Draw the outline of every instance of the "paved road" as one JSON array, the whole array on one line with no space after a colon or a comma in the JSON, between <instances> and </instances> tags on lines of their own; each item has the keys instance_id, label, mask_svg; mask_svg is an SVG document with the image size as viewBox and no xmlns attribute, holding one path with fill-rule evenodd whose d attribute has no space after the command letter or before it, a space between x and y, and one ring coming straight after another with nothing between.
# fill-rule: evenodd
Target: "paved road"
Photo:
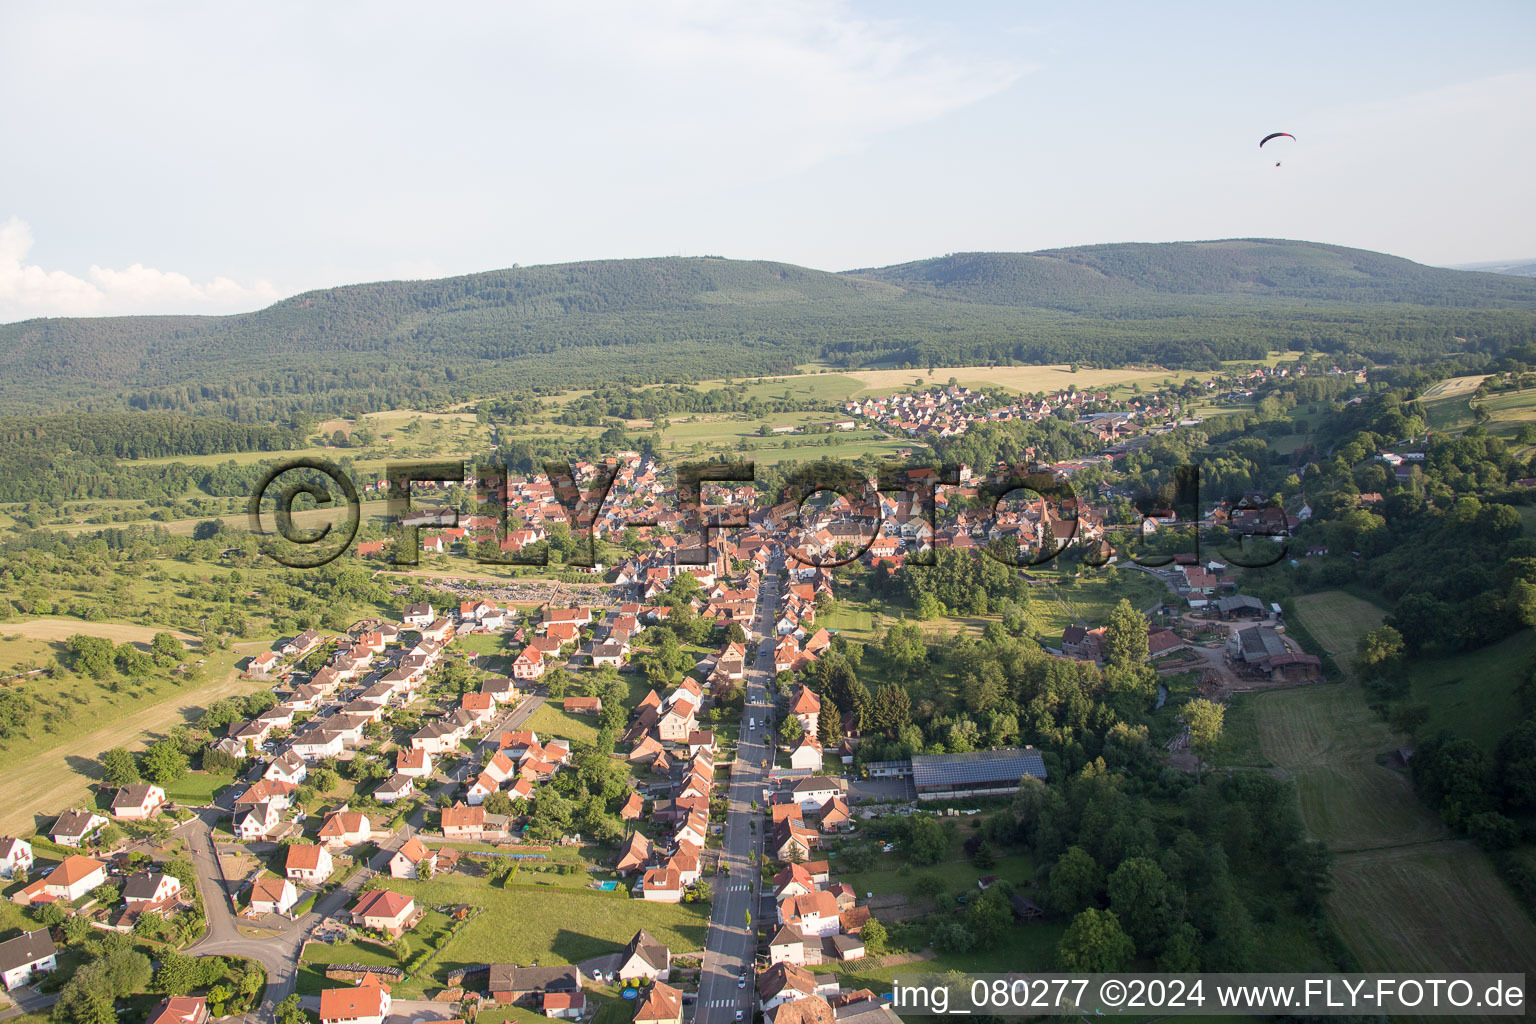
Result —
<instances>
[{"instance_id":1,"label":"paved road","mask_svg":"<svg viewBox=\"0 0 1536 1024\"><path fill-rule=\"evenodd\" d=\"M750 1021L755 990L753 969L757 929L772 927L774 923L752 919L749 927L747 913L757 908L760 874L751 857L762 849L764 838L761 820L755 830L751 823L763 813L751 811L752 802L760 799L768 771L761 766L770 753L767 741L771 728L772 642L761 642L757 662L747 673L743 716L736 760L729 784L722 862L729 866L729 874L717 874L714 881L715 895L707 936L699 993L694 1016L695 1024L726 1024L740 1015ZM762 589L756 634L771 638L779 600L778 562L769 568ZM739 984L744 972L748 984Z\"/></svg>"},{"instance_id":2,"label":"paved road","mask_svg":"<svg viewBox=\"0 0 1536 1024\"><path fill-rule=\"evenodd\" d=\"M364 882L376 874L387 872L390 858L426 821L427 808L436 804L430 799L404 827L386 839L368 866L352 875L345 883L316 901L311 910L296 920L284 924L274 936L254 937L241 933L217 859L211 830L228 808L213 807L203 809L177 830L187 837L208 923L205 936L187 950L198 956L222 955L249 958L264 965L269 981L257 1016L261 1020L274 1020L276 1004L294 992L302 946L314 929L326 920L341 918ZM532 695L494 723L479 748L496 747L501 731L518 727L544 703L544 696ZM457 789L471 772L478 773L478 758L472 766L465 762L447 778L439 778L430 795Z\"/></svg>"},{"instance_id":3,"label":"paved road","mask_svg":"<svg viewBox=\"0 0 1536 1024\"><path fill-rule=\"evenodd\" d=\"M181 828L189 842L208 921L207 934L187 951L198 956L219 955L245 957L263 964L269 980L258 1015L262 1020L274 1019L276 1005L295 990L300 950L313 929L327 919L338 915L352 902L363 883L374 874L388 870L388 860L406 839L404 829L387 839L368 866L352 875L344 884L317 900L308 913L283 925L277 934L259 938L242 934L218 865L211 829L221 811L208 808Z\"/></svg>"}]
</instances>

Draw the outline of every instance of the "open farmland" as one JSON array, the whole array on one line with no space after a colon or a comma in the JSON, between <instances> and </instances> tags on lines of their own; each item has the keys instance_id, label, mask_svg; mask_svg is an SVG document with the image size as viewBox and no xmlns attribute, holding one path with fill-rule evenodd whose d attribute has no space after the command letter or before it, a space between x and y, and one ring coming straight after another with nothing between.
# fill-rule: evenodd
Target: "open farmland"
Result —
<instances>
[{"instance_id":1,"label":"open farmland","mask_svg":"<svg viewBox=\"0 0 1536 1024\"><path fill-rule=\"evenodd\" d=\"M1536 958L1536 930L1482 853L1466 842L1447 841L1354 853L1339 858L1333 870L1337 888L1331 899L1335 922L1364 970L1397 972L1449 970L1474 971L1529 971Z\"/></svg>"},{"instance_id":2,"label":"open farmland","mask_svg":"<svg viewBox=\"0 0 1536 1024\"><path fill-rule=\"evenodd\" d=\"M1521 969L1536 958L1536 930L1481 851L1470 844L1452 840L1440 819L1418 801L1407 775L1383 763L1403 742L1366 703L1355 682L1338 682L1239 696L1240 706L1256 720L1261 757L1295 780L1302 817L1310 834L1326 843L1336 856L1330 905L1335 923L1366 970L1458 969ZM1310 633L1343 665L1353 653L1358 637L1382 621L1379 608L1342 592L1323 592L1297 600L1297 614Z\"/></svg>"},{"instance_id":3,"label":"open farmland","mask_svg":"<svg viewBox=\"0 0 1536 1024\"><path fill-rule=\"evenodd\" d=\"M1359 637L1383 624L1384 612L1369 602L1340 591L1325 591L1298 597L1295 602L1295 610L1303 625L1322 646L1342 671L1351 675Z\"/></svg>"}]
</instances>

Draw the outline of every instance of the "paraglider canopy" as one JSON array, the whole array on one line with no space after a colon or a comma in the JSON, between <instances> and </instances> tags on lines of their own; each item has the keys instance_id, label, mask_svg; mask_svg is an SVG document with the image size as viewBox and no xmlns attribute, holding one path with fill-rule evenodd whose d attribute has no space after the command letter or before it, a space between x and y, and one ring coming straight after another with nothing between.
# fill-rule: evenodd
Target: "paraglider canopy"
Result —
<instances>
[{"instance_id":1,"label":"paraglider canopy","mask_svg":"<svg viewBox=\"0 0 1536 1024\"><path fill-rule=\"evenodd\" d=\"M1276 132L1265 136L1258 145L1262 147L1271 140L1282 137L1290 138L1294 140L1295 136L1287 132Z\"/></svg>"}]
</instances>

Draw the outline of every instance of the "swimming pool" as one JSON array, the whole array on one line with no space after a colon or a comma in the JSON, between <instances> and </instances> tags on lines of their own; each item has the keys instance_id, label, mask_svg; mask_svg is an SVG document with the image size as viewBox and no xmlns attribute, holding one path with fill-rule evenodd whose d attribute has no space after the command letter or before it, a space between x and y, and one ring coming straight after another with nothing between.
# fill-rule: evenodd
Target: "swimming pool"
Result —
<instances>
[{"instance_id":1,"label":"swimming pool","mask_svg":"<svg viewBox=\"0 0 1536 1024\"><path fill-rule=\"evenodd\" d=\"M605 891L614 891L618 888L620 883L614 880L609 880L595 884L597 889Z\"/></svg>"}]
</instances>

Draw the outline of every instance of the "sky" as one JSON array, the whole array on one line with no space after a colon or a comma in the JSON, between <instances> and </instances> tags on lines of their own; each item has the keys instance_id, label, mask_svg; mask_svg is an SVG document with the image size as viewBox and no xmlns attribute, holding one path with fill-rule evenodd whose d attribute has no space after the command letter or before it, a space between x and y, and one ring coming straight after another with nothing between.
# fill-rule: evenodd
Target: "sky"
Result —
<instances>
[{"instance_id":1,"label":"sky","mask_svg":"<svg viewBox=\"0 0 1536 1024\"><path fill-rule=\"evenodd\" d=\"M1297 238L1378 250L1436 265L1536 256L1536 3L982 3L678 0L572 3L51 3L14 0L0 7L0 322L43 316L241 312L311 288L383 279L436 277L534 263L666 255L717 255L843 270L978 250L1021 251L1093 243L1263 236ZM1257 141L1272 130L1296 135L1258 150Z\"/></svg>"}]
</instances>

